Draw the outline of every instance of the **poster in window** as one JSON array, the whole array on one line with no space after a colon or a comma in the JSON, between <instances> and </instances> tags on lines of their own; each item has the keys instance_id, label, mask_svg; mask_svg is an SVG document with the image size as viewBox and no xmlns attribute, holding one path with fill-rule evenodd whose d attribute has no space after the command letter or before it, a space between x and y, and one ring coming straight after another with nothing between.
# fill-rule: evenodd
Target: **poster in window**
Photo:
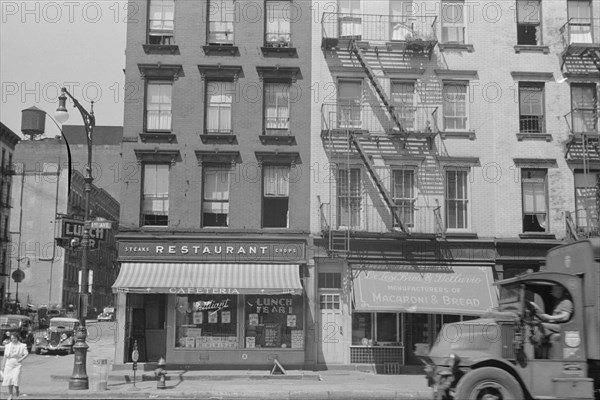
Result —
<instances>
[{"instance_id":1,"label":"poster in window","mask_svg":"<svg viewBox=\"0 0 600 400\"><path fill-rule=\"evenodd\" d=\"M277 323L265 323L264 339L265 347L279 347L280 343L280 325Z\"/></svg>"},{"instance_id":2,"label":"poster in window","mask_svg":"<svg viewBox=\"0 0 600 400\"><path fill-rule=\"evenodd\" d=\"M249 314L249 325L252 326L256 326L259 324L259 320L258 315L257 313L252 313L254 314Z\"/></svg>"},{"instance_id":3,"label":"poster in window","mask_svg":"<svg viewBox=\"0 0 600 400\"><path fill-rule=\"evenodd\" d=\"M196 324L203 324L203 312L194 312L193 315L193 323Z\"/></svg>"},{"instance_id":4,"label":"poster in window","mask_svg":"<svg viewBox=\"0 0 600 400\"><path fill-rule=\"evenodd\" d=\"M221 323L226 324L230 323L231 321L231 315L230 311L222 311L221 314Z\"/></svg>"},{"instance_id":5,"label":"poster in window","mask_svg":"<svg viewBox=\"0 0 600 400\"><path fill-rule=\"evenodd\" d=\"M246 348L255 348L255 337L246 337Z\"/></svg>"},{"instance_id":6,"label":"poster in window","mask_svg":"<svg viewBox=\"0 0 600 400\"><path fill-rule=\"evenodd\" d=\"M304 347L304 343L303 339L304 337L303 330L291 330L291 348L302 348Z\"/></svg>"},{"instance_id":7,"label":"poster in window","mask_svg":"<svg viewBox=\"0 0 600 400\"><path fill-rule=\"evenodd\" d=\"M290 315L287 315L287 327L296 327L296 315L292 314L288 314Z\"/></svg>"},{"instance_id":8,"label":"poster in window","mask_svg":"<svg viewBox=\"0 0 600 400\"><path fill-rule=\"evenodd\" d=\"M208 315L208 323L217 323L218 321L218 314L215 310L214 312L209 312Z\"/></svg>"}]
</instances>

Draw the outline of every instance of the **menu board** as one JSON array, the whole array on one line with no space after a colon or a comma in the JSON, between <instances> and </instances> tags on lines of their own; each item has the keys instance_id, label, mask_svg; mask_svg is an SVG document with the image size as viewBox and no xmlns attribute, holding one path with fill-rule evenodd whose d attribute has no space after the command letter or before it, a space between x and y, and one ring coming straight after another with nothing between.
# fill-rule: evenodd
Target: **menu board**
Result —
<instances>
[{"instance_id":1,"label":"menu board","mask_svg":"<svg viewBox=\"0 0 600 400\"><path fill-rule=\"evenodd\" d=\"M279 347L280 339L280 324L276 323L265 323L264 338L265 347Z\"/></svg>"},{"instance_id":2,"label":"menu board","mask_svg":"<svg viewBox=\"0 0 600 400\"><path fill-rule=\"evenodd\" d=\"M230 311L222 311L221 314L221 322L225 324L231 322L231 315Z\"/></svg>"},{"instance_id":3,"label":"menu board","mask_svg":"<svg viewBox=\"0 0 600 400\"><path fill-rule=\"evenodd\" d=\"M193 323L196 324L203 324L203 312L194 312L193 315Z\"/></svg>"},{"instance_id":4,"label":"menu board","mask_svg":"<svg viewBox=\"0 0 600 400\"><path fill-rule=\"evenodd\" d=\"M287 315L287 327L296 327L296 315L292 314L291 315Z\"/></svg>"},{"instance_id":5,"label":"menu board","mask_svg":"<svg viewBox=\"0 0 600 400\"><path fill-rule=\"evenodd\" d=\"M303 330L291 330L291 348L303 348L304 346L304 334Z\"/></svg>"},{"instance_id":6,"label":"menu board","mask_svg":"<svg viewBox=\"0 0 600 400\"><path fill-rule=\"evenodd\" d=\"M208 313L208 323L217 323L218 321L218 313L215 311Z\"/></svg>"}]
</instances>

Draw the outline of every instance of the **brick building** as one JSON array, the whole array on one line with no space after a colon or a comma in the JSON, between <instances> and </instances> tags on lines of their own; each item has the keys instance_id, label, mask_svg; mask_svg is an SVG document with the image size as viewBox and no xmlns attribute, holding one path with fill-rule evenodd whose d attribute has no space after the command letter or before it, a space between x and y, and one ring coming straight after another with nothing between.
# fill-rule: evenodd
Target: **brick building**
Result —
<instances>
[{"instance_id":1,"label":"brick building","mask_svg":"<svg viewBox=\"0 0 600 400\"><path fill-rule=\"evenodd\" d=\"M419 364L413 353L415 343L432 343L443 323L476 317L496 305L492 281L542 267L545 252L560 241L583 235L597 235L598 130L599 24L600 10L589 1L394 1L341 0L313 2L321 21L312 26L312 76L317 100L312 108L311 164L321 166L311 190L311 225L314 234L319 312L316 318L323 339L316 348L318 364L386 363Z\"/></svg>"},{"instance_id":2,"label":"brick building","mask_svg":"<svg viewBox=\"0 0 600 400\"><path fill-rule=\"evenodd\" d=\"M126 86L134 88L132 101L126 101L122 157L124 169L121 191L121 214L118 241L121 272L114 286L118 294L119 341L114 362L128 362L136 340L142 361L155 361L164 356L171 365L194 365L239 367L272 365L275 356L285 365L305 365L305 339L312 324L308 303L313 275L307 252L310 229L310 177L307 170L310 163L311 15L309 2L275 1L271 2L150 0L129 2L137 9L140 23L127 25Z\"/></svg>"}]
</instances>

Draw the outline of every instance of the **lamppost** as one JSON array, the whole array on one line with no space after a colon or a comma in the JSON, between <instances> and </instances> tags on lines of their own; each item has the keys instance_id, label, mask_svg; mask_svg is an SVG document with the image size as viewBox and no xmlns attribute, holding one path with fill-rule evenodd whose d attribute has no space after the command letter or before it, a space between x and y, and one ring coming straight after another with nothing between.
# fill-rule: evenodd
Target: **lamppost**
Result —
<instances>
[{"instance_id":1,"label":"lamppost","mask_svg":"<svg viewBox=\"0 0 600 400\"><path fill-rule=\"evenodd\" d=\"M95 126L95 117L93 113L93 101L91 105L91 112L86 111L75 98L68 92L66 88L62 88L59 98L59 105L55 115L56 120L61 124L67 121L69 116L66 107L67 95L71 100L75 108L79 111L83 119L87 141L87 158L86 173L84 179L85 204L84 217L84 227L82 237L80 244L82 248L81 283L79 297L78 318L80 322L76 337L76 342L73 347L75 354L73 372L69 382L69 389L74 390L85 390L89 389L89 381L86 369L87 350L89 346L86 343L87 331L85 325L85 320L87 312L88 298L88 264L91 222L90 219L90 196L93 179L91 170L92 166L92 142L93 130Z\"/></svg>"},{"instance_id":2,"label":"lamppost","mask_svg":"<svg viewBox=\"0 0 600 400\"><path fill-rule=\"evenodd\" d=\"M30 268L30 261L29 257L22 257L16 259L17 263L17 269L13 272L11 276L16 283L16 294L15 298L17 307L19 304L19 300L18 296L19 290L19 283L23 280L25 276L24 272L20 269L20 262L25 259L27 259L27 267Z\"/></svg>"}]
</instances>

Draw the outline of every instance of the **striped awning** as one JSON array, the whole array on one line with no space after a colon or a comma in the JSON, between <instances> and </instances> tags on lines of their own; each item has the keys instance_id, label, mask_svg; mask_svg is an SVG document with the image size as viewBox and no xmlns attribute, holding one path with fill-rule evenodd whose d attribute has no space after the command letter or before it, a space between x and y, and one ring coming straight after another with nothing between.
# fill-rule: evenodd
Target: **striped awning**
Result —
<instances>
[{"instance_id":1,"label":"striped awning","mask_svg":"<svg viewBox=\"0 0 600 400\"><path fill-rule=\"evenodd\" d=\"M113 290L118 292L141 293L200 294L299 294L302 289L299 273L299 264L234 264L186 263L123 263L119 275L113 286Z\"/></svg>"}]
</instances>

